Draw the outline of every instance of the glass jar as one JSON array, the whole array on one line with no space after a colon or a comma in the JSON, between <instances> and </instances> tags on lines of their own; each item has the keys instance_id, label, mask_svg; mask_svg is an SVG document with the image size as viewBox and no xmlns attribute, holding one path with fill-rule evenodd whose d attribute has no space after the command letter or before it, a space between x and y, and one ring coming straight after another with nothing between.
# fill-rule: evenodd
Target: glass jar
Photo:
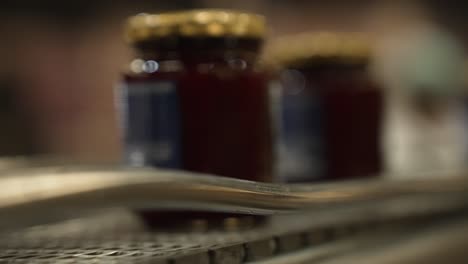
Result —
<instances>
[{"instance_id":1,"label":"glass jar","mask_svg":"<svg viewBox=\"0 0 468 264\"><path fill-rule=\"evenodd\" d=\"M160 14L141 14L130 18L127 25L127 38L137 52L137 57L131 62L129 71L125 75L120 89L125 148L125 156L127 164L135 166L155 166L181 169L243 179L259 181L271 181L272 146L267 83L266 75L257 67L258 54L261 48L265 31L264 17L258 15L226 10L194 10Z\"/></svg>"},{"instance_id":2,"label":"glass jar","mask_svg":"<svg viewBox=\"0 0 468 264\"><path fill-rule=\"evenodd\" d=\"M370 57L370 47L363 37L356 34L311 33L287 37L278 40L272 47L270 55L282 68L279 73L282 96L280 106L279 135L279 177L286 182L305 182L309 181L343 179L374 176L382 170L382 160L380 146L382 107L383 103L382 92L373 81L367 69Z\"/></svg>"}]
</instances>

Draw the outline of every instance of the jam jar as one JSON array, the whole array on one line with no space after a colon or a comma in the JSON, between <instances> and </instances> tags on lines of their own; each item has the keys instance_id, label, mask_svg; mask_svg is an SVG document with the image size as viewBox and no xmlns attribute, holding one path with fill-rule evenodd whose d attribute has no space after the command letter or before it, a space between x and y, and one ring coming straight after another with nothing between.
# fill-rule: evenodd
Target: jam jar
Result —
<instances>
[{"instance_id":1,"label":"jam jar","mask_svg":"<svg viewBox=\"0 0 468 264\"><path fill-rule=\"evenodd\" d=\"M268 78L259 66L258 59L265 33L265 18L259 15L227 10L215 10L205 9L156 14L140 14L129 18L126 30L126 38L136 51L136 57L132 62L119 87L119 101L124 138L125 160L129 166L151 166L180 169L184 170L257 181L271 181L272 154L271 118L269 108Z\"/></svg>"},{"instance_id":2,"label":"jam jar","mask_svg":"<svg viewBox=\"0 0 468 264\"><path fill-rule=\"evenodd\" d=\"M383 105L382 91L374 81L368 70L370 55L370 44L363 35L348 33L305 33L277 39L268 50L270 60L276 62L280 69L277 74L281 89L281 97L278 114L278 173L281 180L288 182L304 182L376 176L382 170L382 162L380 142Z\"/></svg>"}]
</instances>

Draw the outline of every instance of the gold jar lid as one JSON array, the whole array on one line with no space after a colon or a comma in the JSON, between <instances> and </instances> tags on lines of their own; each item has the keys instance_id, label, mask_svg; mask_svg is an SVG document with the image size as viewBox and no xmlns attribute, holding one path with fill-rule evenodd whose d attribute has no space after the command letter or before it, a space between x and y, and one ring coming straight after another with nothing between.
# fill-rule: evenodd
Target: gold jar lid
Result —
<instances>
[{"instance_id":1,"label":"gold jar lid","mask_svg":"<svg viewBox=\"0 0 468 264\"><path fill-rule=\"evenodd\" d=\"M341 33L320 32L316 33L306 33L281 37L273 41L271 45L266 48L265 56L267 60L275 64L279 64L284 66L299 65L316 61L322 61L327 60L353 63L365 61L369 59L371 54L371 46L369 41L363 34L355 33Z\"/></svg>"},{"instance_id":2,"label":"gold jar lid","mask_svg":"<svg viewBox=\"0 0 468 264\"><path fill-rule=\"evenodd\" d=\"M260 15L236 11L215 9L202 9L198 10L183 11L157 14L140 14L129 18L126 27L126 39L131 43L135 43L153 39L158 39L170 36L203 37L220 37L229 36L236 37L263 38L265 34L265 18Z\"/></svg>"}]
</instances>

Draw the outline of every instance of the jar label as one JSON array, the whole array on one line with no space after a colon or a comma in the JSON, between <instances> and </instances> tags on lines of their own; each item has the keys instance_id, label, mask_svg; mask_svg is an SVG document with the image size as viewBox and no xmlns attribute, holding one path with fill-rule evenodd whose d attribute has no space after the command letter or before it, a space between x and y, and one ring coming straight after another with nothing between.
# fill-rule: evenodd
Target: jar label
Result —
<instances>
[{"instance_id":1,"label":"jar label","mask_svg":"<svg viewBox=\"0 0 468 264\"><path fill-rule=\"evenodd\" d=\"M314 94L306 90L294 91L282 89L282 94L279 118L278 144L277 149L279 156L278 170L279 178L283 181L289 182L300 181L311 181L319 179L323 177L324 169L324 162L323 143L321 130L322 126L321 121L321 111L320 102Z\"/></svg>"},{"instance_id":2,"label":"jar label","mask_svg":"<svg viewBox=\"0 0 468 264\"><path fill-rule=\"evenodd\" d=\"M121 85L119 94L121 99L120 107L122 123L121 124L124 132L125 148L125 160L128 165L135 166L156 166L168 168L181 168L181 142L180 119L179 101L177 92L177 88L174 82L164 81L151 82L125 83Z\"/></svg>"}]
</instances>

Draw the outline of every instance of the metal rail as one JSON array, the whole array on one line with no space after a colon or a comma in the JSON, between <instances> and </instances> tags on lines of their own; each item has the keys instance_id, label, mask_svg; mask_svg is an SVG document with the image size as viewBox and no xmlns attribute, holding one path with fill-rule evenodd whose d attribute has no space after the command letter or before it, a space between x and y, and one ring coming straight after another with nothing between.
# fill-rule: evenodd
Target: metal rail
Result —
<instances>
[{"instance_id":1,"label":"metal rail","mask_svg":"<svg viewBox=\"0 0 468 264\"><path fill-rule=\"evenodd\" d=\"M392 199L423 199L427 202L444 203L448 205L465 204L468 187L468 181L463 174L448 174L441 178L401 181L378 180L302 185L285 185L254 182L179 171L152 169L54 166L47 167L5 170L1 172L0 183L2 190L0 194L0 230L22 227L34 224L45 223L61 218L78 214L95 209L103 209L119 207L160 209L162 208L230 212L267 215L272 214L297 212L315 209Z\"/></svg>"}]
</instances>

